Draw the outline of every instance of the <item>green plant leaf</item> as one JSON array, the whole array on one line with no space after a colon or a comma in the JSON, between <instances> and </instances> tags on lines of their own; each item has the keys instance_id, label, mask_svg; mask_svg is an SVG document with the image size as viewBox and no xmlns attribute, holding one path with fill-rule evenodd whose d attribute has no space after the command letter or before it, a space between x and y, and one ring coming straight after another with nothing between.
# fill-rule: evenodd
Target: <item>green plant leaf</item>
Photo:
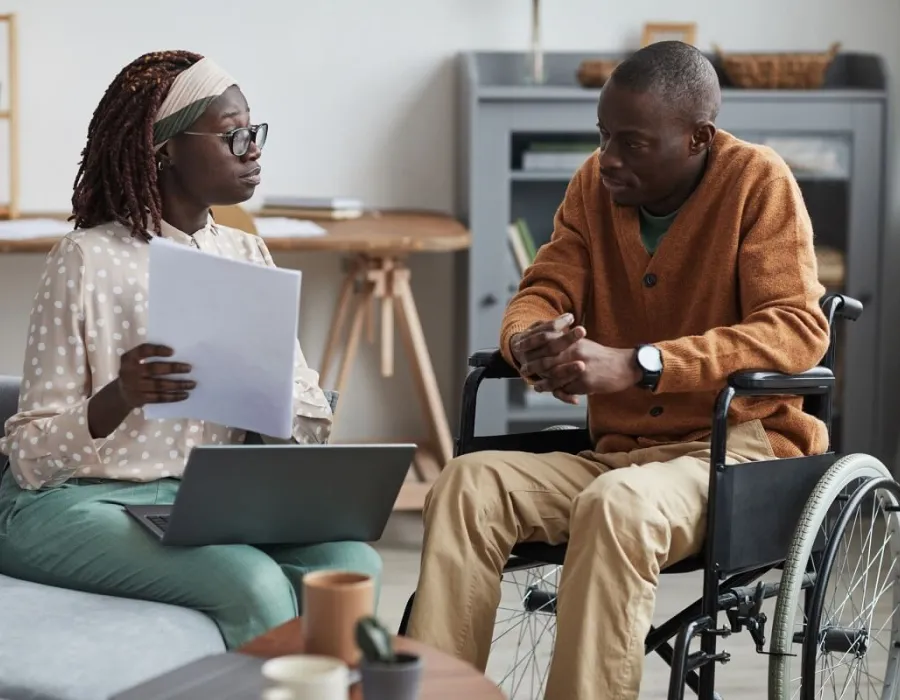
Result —
<instances>
[{"instance_id":1,"label":"green plant leaf","mask_svg":"<svg viewBox=\"0 0 900 700\"><path fill-rule=\"evenodd\" d=\"M375 617L363 617L356 624L356 640L366 660L372 663L381 663L390 664L395 662L395 656L392 644L391 635Z\"/></svg>"}]
</instances>

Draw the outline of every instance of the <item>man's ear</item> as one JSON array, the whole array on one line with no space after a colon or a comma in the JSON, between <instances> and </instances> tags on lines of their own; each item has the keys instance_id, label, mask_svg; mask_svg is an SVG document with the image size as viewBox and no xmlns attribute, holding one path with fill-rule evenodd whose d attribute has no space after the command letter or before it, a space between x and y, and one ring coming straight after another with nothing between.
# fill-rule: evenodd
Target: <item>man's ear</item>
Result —
<instances>
[{"instance_id":1,"label":"man's ear","mask_svg":"<svg viewBox=\"0 0 900 700\"><path fill-rule=\"evenodd\" d=\"M709 149L715 137L717 130L715 125L709 122L704 122L697 125L694 130L691 139L690 149L692 155L698 155Z\"/></svg>"}]
</instances>

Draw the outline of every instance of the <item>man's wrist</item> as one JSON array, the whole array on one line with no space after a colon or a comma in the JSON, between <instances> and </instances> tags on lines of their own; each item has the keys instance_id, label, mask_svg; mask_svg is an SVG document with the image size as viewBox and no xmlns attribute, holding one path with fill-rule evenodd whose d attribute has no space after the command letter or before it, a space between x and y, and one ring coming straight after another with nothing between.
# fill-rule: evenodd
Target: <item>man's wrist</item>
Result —
<instances>
[{"instance_id":1,"label":"man's wrist","mask_svg":"<svg viewBox=\"0 0 900 700\"><path fill-rule=\"evenodd\" d=\"M640 383L643 377L643 372L638 362L637 353L637 348L628 352L628 365L632 373L632 384L636 385Z\"/></svg>"}]
</instances>

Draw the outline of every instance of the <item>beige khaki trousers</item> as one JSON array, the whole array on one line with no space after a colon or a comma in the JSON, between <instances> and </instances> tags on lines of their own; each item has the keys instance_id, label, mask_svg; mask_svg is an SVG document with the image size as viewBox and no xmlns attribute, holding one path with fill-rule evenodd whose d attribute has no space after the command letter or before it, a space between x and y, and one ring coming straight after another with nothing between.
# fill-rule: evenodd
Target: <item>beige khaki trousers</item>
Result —
<instances>
[{"instance_id":1,"label":"beige khaki trousers","mask_svg":"<svg viewBox=\"0 0 900 700\"><path fill-rule=\"evenodd\" d=\"M486 668L501 589L501 571L517 542L569 543L558 592L556 644L545 695L545 700L632 700L638 698L644 659L644 639L650 628L660 570L700 551L704 540L709 471L710 445L708 441L643 448L627 453L535 454L519 452L483 451L456 457L443 471L426 501L424 546L419 580L408 635L474 664L482 673ZM775 459L760 421L752 421L729 429L727 462L731 463Z\"/></svg>"}]
</instances>

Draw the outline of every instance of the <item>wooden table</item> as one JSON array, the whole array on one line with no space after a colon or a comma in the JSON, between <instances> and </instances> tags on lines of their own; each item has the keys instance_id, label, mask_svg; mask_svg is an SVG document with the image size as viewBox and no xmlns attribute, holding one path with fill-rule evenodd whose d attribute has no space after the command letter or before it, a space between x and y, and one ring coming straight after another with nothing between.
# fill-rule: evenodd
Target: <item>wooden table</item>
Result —
<instances>
[{"instance_id":1,"label":"wooden table","mask_svg":"<svg viewBox=\"0 0 900 700\"><path fill-rule=\"evenodd\" d=\"M419 655L423 662L423 668L421 700L501 700L505 697L497 686L469 664L410 639L403 637L394 637L396 651ZM239 652L258 657L269 658L285 655L303 653L302 620L295 618L241 647ZM364 700L358 683L351 691L349 700Z\"/></svg>"},{"instance_id":2,"label":"wooden table","mask_svg":"<svg viewBox=\"0 0 900 700\"><path fill-rule=\"evenodd\" d=\"M409 256L415 253L447 253L468 249L471 238L467 229L449 215L432 212L398 211L372 211L359 218L343 220L315 220L328 232L321 236L264 239L272 252L329 252L343 254L346 259L345 273L332 319L319 369L321 386L342 392L334 422L352 401L352 392L346 390L346 383L365 327L367 342L375 344L375 315L380 319L379 343L382 375L389 378L394 372L394 326L396 322L429 431L427 440L414 440L419 446L410 475L395 503L394 510L421 510L426 494L440 471L453 456L453 439L410 284ZM0 253L47 253L58 237L0 242ZM303 213L290 209L265 209L256 215L303 218ZM330 372L337 364L341 348L343 352L333 385L328 386ZM27 214L31 217L67 218L66 214ZM250 224L253 219L242 214Z\"/></svg>"}]
</instances>

